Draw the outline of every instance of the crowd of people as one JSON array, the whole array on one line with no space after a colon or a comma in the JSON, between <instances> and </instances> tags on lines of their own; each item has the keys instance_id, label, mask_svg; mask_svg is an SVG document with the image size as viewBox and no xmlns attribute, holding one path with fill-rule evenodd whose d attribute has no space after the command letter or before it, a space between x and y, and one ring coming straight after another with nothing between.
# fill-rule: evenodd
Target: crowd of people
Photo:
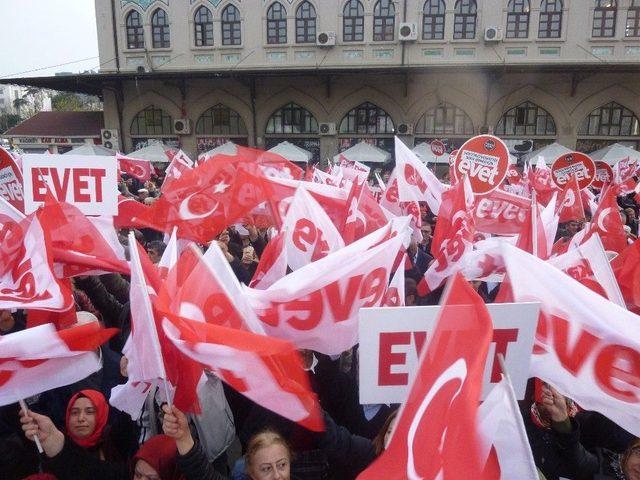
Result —
<instances>
[{"instance_id":1,"label":"crowd of people","mask_svg":"<svg viewBox=\"0 0 640 480\"><path fill-rule=\"evenodd\" d=\"M127 381L127 359L122 352L130 329L129 278L116 273L73 278L73 290L78 322L98 322L121 331L99 350L102 368L85 380L26 399L28 410L14 404L0 408L0 478L7 480L29 478L113 480L288 479L354 479L383 452L391 436L399 405L360 405L358 398L358 347L332 358L306 349L301 354L312 387L324 411L324 432L312 432L252 402L222 382L210 372L206 372L198 386L201 414L187 414L159 400L158 387L151 387L141 417L136 421L108 404L111 389ZM545 383L531 379L520 407L531 448L541 479L640 479L640 441L601 414L586 411ZM269 240L269 230L246 224L229 225L216 239L239 281L248 285L255 273L260 258ZM407 252L409 261L405 271L405 305L436 305L443 289L420 298L416 287L432 262L431 243L438 219L422 204L421 240L412 240ZM162 175L144 183L125 177L120 185L120 193L150 206L159 196ZM638 205L632 195L617 198L630 243L638 237ZM144 245L151 261L158 264L164 251L163 235L148 228L135 231L137 240ZM0 334L6 335L26 328L26 312L3 310L0 314ZM499 285L474 281L475 288L486 302L494 301ZM568 239L584 227L582 222L572 221L560 226L556 240ZM39 454L33 441L37 437L44 451ZM120 231L121 242L126 245L126 231Z\"/></svg>"}]
</instances>

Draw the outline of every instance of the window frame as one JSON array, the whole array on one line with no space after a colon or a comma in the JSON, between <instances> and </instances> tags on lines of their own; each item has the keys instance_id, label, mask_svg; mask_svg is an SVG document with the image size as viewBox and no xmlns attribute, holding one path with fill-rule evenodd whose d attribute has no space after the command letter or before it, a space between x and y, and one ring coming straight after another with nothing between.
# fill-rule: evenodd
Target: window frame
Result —
<instances>
[{"instance_id":1,"label":"window frame","mask_svg":"<svg viewBox=\"0 0 640 480\"><path fill-rule=\"evenodd\" d=\"M128 50L141 49L145 49L144 28L144 24L142 20L142 14L135 9L131 9L125 17L125 24L126 44ZM130 25L130 20L134 14L137 16L138 21L138 25ZM133 45L131 41L132 37L134 41Z\"/></svg>"},{"instance_id":2,"label":"window frame","mask_svg":"<svg viewBox=\"0 0 640 480\"><path fill-rule=\"evenodd\" d=\"M222 46L229 47L235 47L242 46L242 17L237 6L232 3L229 3L222 9L220 17L221 21L221 26ZM229 11L233 11L234 17L233 19L229 19L228 14ZM226 35L227 32L230 35Z\"/></svg>"},{"instance_id":3,"label":"window frame","mask_svg":"<svg viewBox=\"0 0 640 480\"><path fill-rule=\"evenodd\" d=\"M348 0L343 7L343 16L342 20L343 30L343 42L347 43L360 42L364 42L364 25L365 13L363 3L359 0ZM351 32L347 34L347 27L351 28ZM355 16L350 14L355 10Z\"/></svg>"},{"instance_id":4,"label":"window frame","mask_svg":"<svg viewBox=\"0 0 640 480\"><path fill-rule=\"evenodd\" d=\"M601 6L602 0L594 0L596 5L593 11L592 24L592 31L591 36L594 38L614 38L616 34L618 5L616 0L607 0L611 2L611 6ZM607 24L607 20L612 20L612 26L608 27Z\"/></svg>"},{"instance_id":5,"label":"window frame","mask_svg":"<svg viewBox=\"0 0 640 480\"><path fill-rule=\"evenodd\" d=\"M538 39L558 39L562 38L564 15L564 4L563 0L541 0L538 27ZM558 26L557 30L552 27L556 22ZM559 11L555 9L559 3L560 8ZM548 10L553 3L553 10ZM541 35L542 32L546 32L544 36ZM543 30L543 23L545 27Z\"/></svg>"},{"instance_id":6,"label":"window frame","mask_svg":"<svg viewBox=\"0 0 640 480\"><path fill-rule=\"evenodd\" d=\"M276 136L289 135L314 136L319 135L319 123L313 114L307 109L294 102L289 102L276 110L270 115L267 121L265 129L265 135L274 135Z\"/></svg>"},{"instance_id":7,"label":"window frame","mask_svg":"<svg viewBox=\"0 0 640 480\"><path fill-rule=\"evenodd\" d=\"M395 123L390 115L383 109L377 105L369 101L365 101L347 112L340 121L339 130L339 135L343 136L347 135L360 136L390 136L395 134ZM381 132L381 119L384 126ZM391 129L389 132L389 125Z\"/></svg>"},{"instance_id":8,"label":"window frame","mask_svg":"<svg viewBox=\"0 0 640 480\"><path fill-rule=\"evenodd\" d=\"M395 21L396 13L394 4L392 0L379 0L374 4L373 27L373 42L391 42L395 40Z\"/></svg>"},{"instance_id":9,"label":"window frame","mask_svg":"<svg viewBox=\"0 0 640 480\"><path fill-rule=\"evenodd\" d=\"M625 25L625 38L635 38L640 37L640 0L631 0L627 11L627 15ZM629 35L630 21L632 22L631 28L632 33L633 34Z\"/></svg>"},{"instance_id":10,"label":"window frame","mask_svg":"<svg viewBox=\"0 0 640 480\"><path fill-rule=\"evenodd\" d=\"M447 102L442 102L437 105L427 110L418 120L414 129L415 136L441 137L472 137L475 132L472 120L468 114L461 108L454 104ZM441 121L437 121L440 117ZM449 118L452 121L448 122Z\"/></svg>"},{"instance_id":11,"label":"window frame","mask_svg":"<svg viewBox=\"0 0 640 480\"><path fill-rule=\"evenodd\" d=\"M167 49L171 48L170 29L170 24L167 12L162 8L156 8L153 12L151 16L152 49ZM160 18L162 19L162 23L158 23Z\"/></svg>"},{"instance_id":12,"label":"window frame","mask_svg":"<svg viewBox=\"0 0 640 480\"><path fill-rule=\"evenodd\" d=\"M132 137L165 137L174 135L173 131L172 118L165 110L152 104L139 111L132 119L129 131ZM151 117L155 121L158 117L160 122L150 124L146 121ZM141 130L141 120L144 120L144 131ZM136 126L136 131L134 134L134 123ZM149 131L151 127L154 131Z\"/></svg>"},{"instance_id":13,"label":"window frame","mask_svg":"<svg viewBox=\"0 0 640 480\"><path fill-rule=\"evenodd\" d=\"M287 11L283 4L276 0L275 2L271 3L267 10L266 19L266 24L267 44L272 45L282 45L287 44L288 35L287 34Z\"/></svg>"},{"instance_id":14,"label":"window frame","mask_svg":"<svg viewBox=\"0 0 640 480\"><path fill-rule=\"evenodd\" d=\"M205 5L200 5L196 10L193 17L194 23L194 45L197 47L214 47L214 31L213 14L209 8ZM203 11L208 12L207 21L202 21L202 15Z\"/></svg>"},{"instance_id":15,"label":"window frame","mask_svg":"<svg viewBox=\"0 0 640 480\"><path fill-rule=\"evenodd\" d=\"M213 136L232 137L248 137L248 130L244 121L238 112L222 103L219 103L210 107L199 116L196 122L195 131L195 135L207 137ZM219 118L223 116L228 117L228 122L216 122L216 118Z\"/></svg>"},{"instance_id":16,"label":"window frame","mask_svg":"<svg viewBox=\"0 0 640 480\"><path fill-rule=\"evenodd\" d=\"M521 138L524 137L557 137L557 126L554 118L548 111L535 103L527 100L509 109L502 114L495 128L495 134L506 138L511 137ZM524 121L519 121L519 115L524 115ZM541 121L545 123L539 131L539 124ZM507 131L507 125L509 125L509 131Z\"/></svg>"},{"instance_id":17,"label":"window frame","mask_svg":"<svg viewBox=\"0 0 640 480\"><path fill-rule=\"evenodd\" d=\"M476 0L457 0L454 9L454 16L453 39L456 40L474 40L477 35L477 4ZM460 24L461 27L460 32L457 32L457 28Z\"/></svg>"},{"instance_id":18,"label":"window frame","mask_svg":"<svg viewBox=\"0 0 640 480\"><path fill-rule=\"evenodd\" d=\"M509 39L528 39L529 35L530 18L531 10L530 0L509 0L507 7L507 19L505 37Z\"/></svg>"},{"instance_id":19,"label":"window frame","mask_svg":"<svg viewBox=\"0 0 640 480\"><path fill-rule=\"evenodd\" d=\"M640 137L640 122L637 115L630 109L614 101L611 101L594 109L584 118L579 127L578 132L578 138L591 137ZM628 130L629 134L622 131L625 119L629 119ZM617 123L612 122L616 111L619 113L620 121ZM612 133L612 128L618 128L617 133ZM603 123L602 121L605 114L607 122ZM592 123L597 124L597 128L592 128Z\"/></svg>"},{"instance_id":20,"label":"window frame","mask_svg":"<svg viewBox=\"0 0 640 480\"><path fill-rule=\"evenodd\" d=\"M296 9L295 16L295 38L297 44L312 43L316 43L317 29L317 12L314 5L307 0L301 2ZM307 12L303 11L303 7L308 7Z\"/></svg>"},{"instance_id":21,"label":"window frame","mask_svg":"<svg viewBox=\"0 0 640 480\"><path fill-rule=\"evenodd\" d=\"M422 14L422 40L444 40L445 29L446 25L446 5L444 0L426 0L423 5ZM431 33L430 37L427 35L427 26L429 26ZM436 9L438 13L433 13ZM429 11L427 11L427 6L429 7Z\"/></svg>"}]
</instances>

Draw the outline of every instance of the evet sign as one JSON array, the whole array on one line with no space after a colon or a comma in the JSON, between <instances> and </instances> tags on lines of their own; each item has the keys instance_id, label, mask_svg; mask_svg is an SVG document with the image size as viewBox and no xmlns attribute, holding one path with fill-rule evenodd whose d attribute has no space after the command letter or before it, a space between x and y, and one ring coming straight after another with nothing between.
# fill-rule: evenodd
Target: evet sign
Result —
<instances>
[{"instance_id":1,"label":"evet sign","mask_svg":"<svg viewBox=\"0 0 640 480\"><path fill-rule=\"evenodd\" d=\"M444 155L446 150L443 142L438 140L433 140L430 145L431 150L434 156L439 157Z\"/></svg>"},{"instance_id":2,"label":"evet sign","mask_svg":"<svg viewBox=\"0 0 640 480\"><path fill-rule=\"evenodd\" d=\"M600 160L594 161L596 170L595 173L595 177L591 185L595 188L600 189L606 184L612 183L614 176L612 167L605 162Z\"/></svg>"},{"instance_id":3,"label":"evet sign","mask_svg":"<svg viewBox=\"0 0 640 480\"><path fill-rule=\"evenodd\" d=\"M10 153L0 147L0 195L8 202L19 211L24 212L24 201L22 181L22 174Z\"/></svg>"},{"instance_id":4,"label":"evet sign","mask_svg":"<svg viewBox=\"0 0 640 480\"><path fill-rule=\"evenodd\" d=\"M418 368L419 354L428 344L435 329L440 306L423 306L421 307L365 308L360 311L359 335L360 343L359 364L360 404L391 403L403 403L409 392L409 387ZM531 357L539 310L539 303L487 304L494 326L493 339L489 349L484 375L483 399L493 385L501 380L498 354L504 355L506 366L512 380L517 398L523 400L529 373L529 362Z\"/></svg>"},{"instance_id":5,"label":"evet sign","mask_svg":"<svg viewBox=\"0 0 640 480\"><path fill-rule=\"evenodd\" d=\"M460 181L466 174L469 178L472 189L475 194L485 194L497 188L503 181L507 173L509 158L509 153L505 144L499 138L489 135L480 135L469 140L459 149L454 162L453 169L456 181Z\"/></svg>"},{"instance_id":6,"label":"evet sign","mask_svg":"<svg viewBox=\"0 0 640 480\"><path fill-rule=\"evenodd\" d=\"M526 198L500 190L495 190L488 195L476 198L474 213L476 229L481 232L504 235L512 234L516 234L520 232L525 221L527 214L531 208L531 201Z\"/></svg>"},{"instance_id":7,"label":"evet sign","mask_svg":"<svg viewBox=\"0 0 640 480\"><path fill-rule=\"evenodd\" d=\"M43 204L48 190L60 201L64 201L74 205L87 215L118 215L117 199L118 195L117 182L117 162L115 156L52 155L48 154L28 154L23 156L24 193L25 199L25 213L29 214Z\"/></svg>"},{"instance_id":8,"label":"evet sign","mask_svg":"<svg viewBox=\"0 0 640 480\"><path fill-rule=\"evenodd\" d=\"M575 175L578 182L579 189L587 188L591 184L595 177L596 168L593 160L588 156L579 152L569 152L556 159L551 168L552 179L558 187L563 187L572 175Z\"/></svg>"}]
</instances>

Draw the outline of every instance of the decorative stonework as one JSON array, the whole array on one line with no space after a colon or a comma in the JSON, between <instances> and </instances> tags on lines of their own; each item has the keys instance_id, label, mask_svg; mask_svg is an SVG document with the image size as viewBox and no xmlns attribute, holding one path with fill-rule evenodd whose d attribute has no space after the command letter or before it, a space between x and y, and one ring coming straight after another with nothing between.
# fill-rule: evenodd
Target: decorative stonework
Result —
<instances>
[{"instance_id":1,"label":"decorative stonework","mask_svg":"<svg viewBox=\"0 0 640 480\"><path fill-rule=\"evenodd\" d=\"M146 11L149 7L153 3L158 0L121 0L121 8L123 8L128 4L132 3L140 7L144 10ZM168 5L168 0L159 0L160 1L165 4Z\"/></svg>"}]
</instances>

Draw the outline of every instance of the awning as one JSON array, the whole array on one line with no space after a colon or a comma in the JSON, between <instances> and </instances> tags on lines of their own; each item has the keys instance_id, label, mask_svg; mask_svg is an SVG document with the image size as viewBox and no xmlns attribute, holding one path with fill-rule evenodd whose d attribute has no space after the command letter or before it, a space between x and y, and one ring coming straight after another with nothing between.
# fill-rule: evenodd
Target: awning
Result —
<instances>
[{"instance_id":1,"label":"awning","mask_svg":"<svg viewBox=\"0 0 640 480\"><path fill-rule=\"evenodd\" d=\"M572 150L556 142L534 151L524 156L523 157L523 161L528 161L530 164L535 165L540 157L544 158L545 163L549 165L553 163L557 158L563 155L572 151Z\"/></svg>"},{"instance_id":2,"label":"awning","mask_svg":"<svg viewBox=\"0 0 640 480\"><path fill-rule=\"evenodd\" d=\"M600 160L604 161L610 165L614 165L620 160L628 158L640 160L640 152L630 147L619 143L616 143L591 153L588 155L594 160Z\"/></svg>"},{"instance_id":3,"label":"awning","mask_svg":"<svg viewBox=\"0 0 640 480\"><path fill-rule=\"evenodd\" d=\"M279 155L292 162L303 163L307 163L313 157L312 153L296 145L286 141L283 141L277 145L268 150L268 151Z\"/></svg>"},{"instance_id":4,"label":"awning","mask_svg":"<svg viewBox=\"0 0 640 480\"><path fill-rule=\"evenodd\" d=\"M175 151L175 148L169 146L159 141L152 143L146 147L140 149L127 154L129 157L157 162L168 163L170 159L166 152L169 151Z\"/></svg>"},{"instance_id":5,"label":"awning","mask_svg":"<svg viewBox=\"0 0 640 480\"><path fill-rule=\"evenodd\" d=\"M83 155L106 156L114 156L115 152L100 145L91 144L85 143L85 144L74 148L64 154L77 155Z\"/></svg>"},{"instance_id":6,"label":"awning","mask_svg":"<svg viewBox=\"0 0 640 480\"><path fill-rule=\"evenodd\" d=\"M389 161L392 155L388 152L368 143L362 141L333 157L334 162L338 162L341 155L350 160L365 163L383 163Z\"/></svg>"}]
</instances>

